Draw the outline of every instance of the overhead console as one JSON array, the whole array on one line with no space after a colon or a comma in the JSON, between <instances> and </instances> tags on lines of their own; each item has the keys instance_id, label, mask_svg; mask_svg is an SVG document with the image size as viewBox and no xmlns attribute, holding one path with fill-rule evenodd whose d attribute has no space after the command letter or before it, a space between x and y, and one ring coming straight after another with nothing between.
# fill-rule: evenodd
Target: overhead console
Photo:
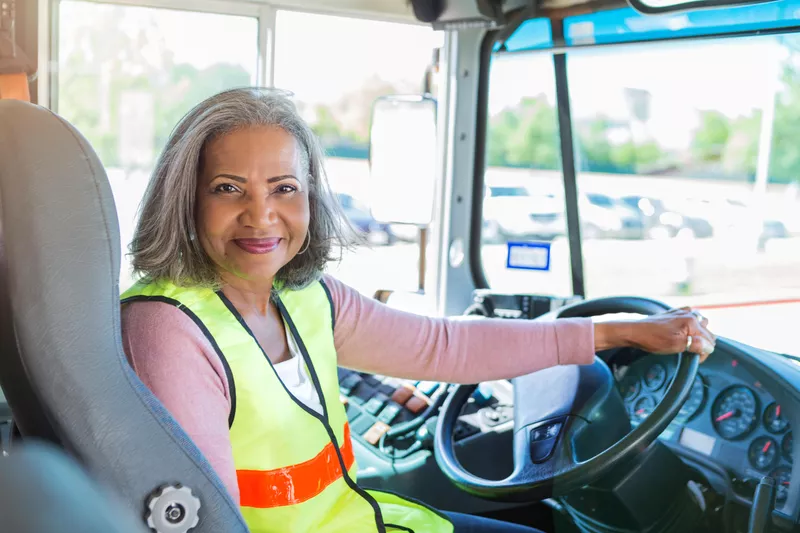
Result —
<instances>
[{"instance_id":1,"label":"overhead console","mask_svg":"<svg viewBox=\"0 0 800 533\"><path fill-rule=\"evenodd\" d=\"M416 18L422 22L431 23L435 30L450 30L471 27L481 27L492 28L504 26L507 22L507 14L520 9L533 9L537 0L410 0Z\"/></svg>"}]
</instances>

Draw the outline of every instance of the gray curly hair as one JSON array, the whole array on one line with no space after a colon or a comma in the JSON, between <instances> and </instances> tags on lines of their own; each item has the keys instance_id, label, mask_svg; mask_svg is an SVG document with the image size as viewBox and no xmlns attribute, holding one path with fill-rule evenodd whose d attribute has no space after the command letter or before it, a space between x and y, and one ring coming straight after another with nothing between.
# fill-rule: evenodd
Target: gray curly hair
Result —
<instances>
[{"instance_id":1,"label":"gray curly hair","mask_svg":"<svg viewBox=\"0 0 800 533\"><path fill-rule=\"evenodd\" d=\"M134 273L149 281L166 280L179 285L197 285L218 288L221 282L216 266L205 252L196 236L195 203L198 177L201 171L204 149L209 141L232 131L252 126L278 126L295 138L300 146L303 170L308 175L310 218L307 250L291 259L277 274L276 279L283 287L291 289L302 288L319 278L328 262L335 259L334 251L337 247L340 253L357 242L356 234L346 218L329 185L323 166L324 154L317 136L299 114L287 91L257 88L238 88L219 93L201 102L186 114L172 132L159 158L142 200L138 221L130 248Z\"/></svg>"}]
</instances>

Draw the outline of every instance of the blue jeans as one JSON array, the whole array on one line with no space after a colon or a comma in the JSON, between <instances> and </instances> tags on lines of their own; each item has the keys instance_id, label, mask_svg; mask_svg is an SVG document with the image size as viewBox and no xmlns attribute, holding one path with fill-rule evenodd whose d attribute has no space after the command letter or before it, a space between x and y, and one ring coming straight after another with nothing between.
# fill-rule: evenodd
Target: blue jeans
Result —
<instances>
[{"instance_id":1,"label":"blue jeans","mask_svg":"<svg viewBox=\"0 0 800 533\"><path fill-rule=\"evenodd\" d=\"M454 523L454 533L542 533L537 530L528 527L481 517L458 513L448 512L443 513Z\"/></svg>"}]
</instances>

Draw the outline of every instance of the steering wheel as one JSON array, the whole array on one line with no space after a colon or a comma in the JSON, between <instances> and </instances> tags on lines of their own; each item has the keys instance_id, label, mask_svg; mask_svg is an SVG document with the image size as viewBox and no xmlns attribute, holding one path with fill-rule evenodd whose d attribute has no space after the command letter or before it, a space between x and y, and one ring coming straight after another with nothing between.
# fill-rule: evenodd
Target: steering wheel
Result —
<instances>
[{"instance_id":1,"label":"steering wheel","mask_svg":"<svg viewBox=\"0 0 800 533\"><path fill-rule=\"evenodd\" d=\"M609 367L597 356L591 365L556 366L514 379L514 434L513 438L514 470L505 480L489 480L473 475L463 468L455 454L453 434L460 411L478 385L460 385L455 387L443 406L436 429L433 452L441 471L457 486L469 493L486 499L512 502L535 501L565 494L605 475L614 467L630 460L643 451L664 431L688 397L699 368L699 358L696 354L684 353L679 355L676 373L665 395L650 415L632 431L629 418ZM658 314L671 308L659 301L635 297L611 297L584 301L560 309L556 314L557 318L586 317L611 313Z\"/></svg>"}]
</instances>

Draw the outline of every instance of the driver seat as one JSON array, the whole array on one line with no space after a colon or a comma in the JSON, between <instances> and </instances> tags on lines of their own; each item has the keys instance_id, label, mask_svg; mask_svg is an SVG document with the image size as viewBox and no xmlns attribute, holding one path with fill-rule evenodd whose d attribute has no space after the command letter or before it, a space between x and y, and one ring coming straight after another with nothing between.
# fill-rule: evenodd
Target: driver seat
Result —
<instances>
[{"instance_id":1,"label":"driver seat","mask_svg":"<svg viewBox=\"0 0 800 533\"><path fill-rule=\"evenodd\" d=\"M76 459L94 479L117 496L129 510L158 533L244 533L249 531L237 507L206 459L130 367L121 344L119 275L121 254L119 228L113 196L105 171L91 146L74 127L48 109L18 100L0 100L0 381L20 436L48 441Z\"/></svg>"}]
</instances>

